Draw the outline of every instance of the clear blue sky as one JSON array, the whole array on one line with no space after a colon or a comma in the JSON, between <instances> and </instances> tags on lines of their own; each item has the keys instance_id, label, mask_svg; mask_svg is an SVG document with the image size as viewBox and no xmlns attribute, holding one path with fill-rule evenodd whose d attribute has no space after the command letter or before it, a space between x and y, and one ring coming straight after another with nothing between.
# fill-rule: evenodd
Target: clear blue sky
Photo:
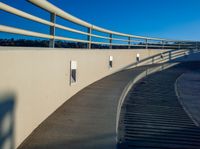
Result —
<instances>
[{"instance_id":1,"label":"clear blue sky","mask_svg":"<svg viewBox=\"0 0 200 149\"><path fill-rule=\"evenodd\" d=\"M200 0L49 0L53 3L71 14L91 23L95 25L103 27L112 30L137 35L157 37L175 39L186 40L200 40ZM3 24L27 29L31 29L35 31L41 32L48 33L48 28L42 25L40 25L31 21L25 21L25 20L10 14L0 11L0 24ZM49 18L49 14L24 0L0 0L3 2L11 5L12 6L41 17L47 19ZM72 25L58 18L58 23L66 25ZM5 37L13 37L5 34L0 33L0 38ZM67 35L60 31L56 31L60 35Z\"/></svg>"}]
</instances>

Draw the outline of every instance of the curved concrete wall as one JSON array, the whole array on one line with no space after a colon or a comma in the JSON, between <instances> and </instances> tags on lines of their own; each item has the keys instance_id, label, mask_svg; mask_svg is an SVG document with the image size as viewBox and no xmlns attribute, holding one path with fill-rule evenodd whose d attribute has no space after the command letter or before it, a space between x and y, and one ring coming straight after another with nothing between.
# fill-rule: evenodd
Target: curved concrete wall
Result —
<instances>
[{"instance_id":1,"label":"curved concrete wall","mask_svg":"<svg viewBox=\"0 0 200 149\"><path fill-rule=\"evenodd\" d=\"M106 76L122 69L136 61L136 54L139 53L141 59L163 52L162 50L135 50L129 50L125 49L121 50L98 50L76 49L58 49L42 48L12 47L0 47L0 91L8 90L14 92L16 96L15 117L15 139L16 137L15 145L16 147L45 119L69 98L85 87L94 82ZM70 63L71 59L77 61L77 83L70 85ZM113 56L113 68L109 69L109 56Z\"/></svg>"}]
</instances>

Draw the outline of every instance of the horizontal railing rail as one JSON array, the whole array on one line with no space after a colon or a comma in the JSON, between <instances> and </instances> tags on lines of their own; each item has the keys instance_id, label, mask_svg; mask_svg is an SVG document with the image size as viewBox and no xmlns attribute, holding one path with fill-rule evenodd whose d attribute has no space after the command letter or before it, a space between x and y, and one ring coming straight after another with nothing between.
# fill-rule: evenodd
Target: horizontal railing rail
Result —
<instances>
[{"instance_id":1,"label":"horizontal railing rail","mask_svg":"<svg viewBox=\"0 0 200 149\"><path fill-rule=\"evenodd\" d=\"M39 17L26 12L20 10L2 2L0 2L0 10L1 10L38 23L49 26L50 33L46 34L23 29L5 25L0 25L0 32L3 32L28 36L43 38L49 39L49 47L55 47L55 40L61 40L65 41L83 43L87 45L87 48L92 48L93 45L102 45L107 46L110 48L114 48L114 46L121 46L129 48L144 48L149 49L147 48L164 49L195 49L193 48L199 49L200 45L199 41L176 40L172 40L160 38L156 38L139 36L132 35L113 31L96 26L89 23L71 15L63 10L52 4L46 0L28 0L28 1L50 13L50 20L46 20ZM88 30L87 32L69 27L56 23L56 17L59 17L65 20L69 21L86 28ZM56 35L56 29L59 29L82 35L86 35L87 39L72 38L60 36ZM94 31L96 31L107 35L100 35L91 33ZM103 39L107 41L105 42L99 41L95 41L93 38Z\"/></svg>"}]
</instances>

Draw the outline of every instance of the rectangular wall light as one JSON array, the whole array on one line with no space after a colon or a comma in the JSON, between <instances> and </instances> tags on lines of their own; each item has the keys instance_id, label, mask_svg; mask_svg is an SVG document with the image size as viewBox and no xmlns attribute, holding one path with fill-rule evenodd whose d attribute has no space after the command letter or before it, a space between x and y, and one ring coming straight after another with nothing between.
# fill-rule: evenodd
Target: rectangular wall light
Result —
<instances>
[{"instance_id":1,"label":"rectangular wall light","mask_svg":"<svg viewBox=\"0 0 200 149\"><path fill-rule=\"evenodd\" d=\"M139 62L140 60L140 54L138 52L136 55L136 62Z\"/></svg>"},{"instance_id":2,"label":"rectangular wall light","mask_svg":"<svg viewBox=\"0 0 200 149\"><path fill-rule=\"evenodd\" d=\"M70 64L70 84L76 83L77 81L77 61L71 61Z\"/></svg>"},{"instance_id":3,"label":"rectangular wall light","mask_svg":"<svg viewBox=\"0 0 200 149\"><path fill-rule=\"evenodd\" d=\"M109 59L109 68L112 68L113 66L113 56L110 56Z\"/></svg>"}]
</instances>

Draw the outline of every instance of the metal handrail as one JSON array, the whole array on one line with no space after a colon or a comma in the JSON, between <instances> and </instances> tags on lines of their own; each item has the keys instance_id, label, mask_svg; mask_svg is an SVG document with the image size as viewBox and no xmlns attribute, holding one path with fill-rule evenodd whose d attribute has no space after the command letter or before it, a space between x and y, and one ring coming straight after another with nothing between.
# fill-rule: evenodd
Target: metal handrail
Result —
<instances>
[{"instance_id":1,"label":"metal handrail","mask_svg":"<svg viewBox=\"0 0 200 149\"><path fill-rule=\"evenodd\" d=\"M44 9L49 12L55 14L60 17L67 20L77 24L81 25L85 27L90 28L93 30L96 30L104 33L116 35L120 36L136 38L152 40L165 40L167 39L158 38L154 38L139 36L132 35L118 32L113 31L96 26L86 22L74 16L73 16L57 7L46 0L28 0L28 1L41 8Z\"/></svg>"},{"instance_id":2,"label":"metal handrail","mask_svg":"<svg viewBox=\"0 0 200 149\"><path fill-rule=\"evenodd\" d=\"M53 31L52 33L48 34L40 33L22 29L4 25L0 25L0 32L4 32L17 34L37 37L50 39L50 41L53 48L55 44L53 40L63 40L75 42L79 42L86 43L88 44L88 48L91 48L91 44L95 44L110 45L110 47L118 45L122 46L135 47L133 46L141 47L139 46L144 47L145 45L147 49L149 47L176 48L181 48L181 46L187 46L191 45L197 47L195 48L199 48L200 42L194 41L172 40L165 39L159 38L154 38L148 37L138 36L127 34L122 33L109 30L93 25L76 17L73 16L57 7L46 0L28 0L28 1L37 6L47 11L51 14L51 16L55 18L57 16L74 23L82 26L88 28L88 32L86 32L75 29L58 24L53 20L48 21L39 17L33 15L15 8L8 5L2 2L0 2L0 10L2 10L21 17L30 20L49 26ZM55 29L57 28L79 34L88 36L88 40L86 40L64 37L55 35ZM109 40L108 42L101 42L93 41L91 37L94 37ZM95 30L104 33L108 34L109 36L105 36L94 34L91 32ZM115 43L112 41L115 41L128 42L124 44L119 43ZM115 36L126 37L127 39L112 37ZM152 43L149 41L157 41L162 43ZM138 40L143 40L142 44L141 45L141 41L136 41ZM134 42L138 42L138 44L133 44ZM171 44L167 43L169 42L173 42Z\"/></svg>"}]
</instances>

